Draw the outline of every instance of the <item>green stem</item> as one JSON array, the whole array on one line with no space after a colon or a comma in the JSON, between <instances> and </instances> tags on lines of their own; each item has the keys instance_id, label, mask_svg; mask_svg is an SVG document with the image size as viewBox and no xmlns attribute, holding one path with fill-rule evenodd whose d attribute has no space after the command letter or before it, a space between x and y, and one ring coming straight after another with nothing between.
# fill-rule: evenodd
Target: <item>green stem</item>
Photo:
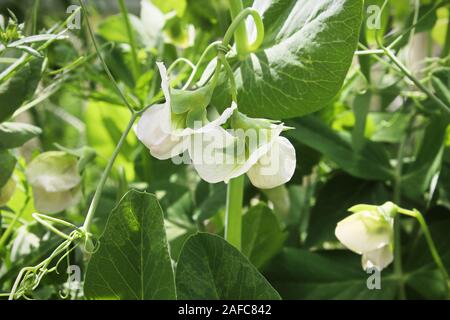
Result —
<instances>
[{"instance_id":1,"label":"green stem","mask_svg":"<svg viewBox=\"0 0 450 320\"><path fill-rule=\"evenodd\" d=\"M27 195L24 204L21 209L19 213L15 215L13 219L6 230L2 235L0 239L0 254L2 253L7 240L13 231L16 224L21 218L24 213L27 206L30 200L30 197L27 192Z\"/></svg>"},{"instance_id":2,"label":"green stem","mask_svg":"<svg viewBox=\"0 0 450 320\"><path fill-rule=\"evenodd\" d=\"M89 20L89 13L85 5L83 0L79 0L80 5L82 8L85 14L85 19L88 29L89 34L92 41L98 57L100 60L103 68L109 78L115 89L123 101L130 111L134 112L134 109L129 102L115 80L104 59L101 53L99 46L96 41L94 33Z\"/></svg>"},{"instance_id":3,"label":"green stem","mask_svg":"<svg viewBox=\"0 0 450 320\"><path fill-rule=\"evenodd\" d=\"M433 259L441 273L444 279L445 283L445 287L449 293L450 291L450 280L449 275L439 254L435 244L433 240L428 226L422 214L417 210L412 211L401 208L398 208L398 212L402 214L416 218L419 223L424 234L425 238Z\"/></svg>"},{"instance_id":4,"label":"green stem","mask_svg":"<svg viewBox=\"0 0 450 320\"><path fill-rule=\"evenodd\" d=\"M262 44L264 39L264 25L262 19L257 10L250 8L246 8L235 17L232 23L228 29L223 39L222 45L227 46L230 44L232 37L242 24L246 25L245 24L245 20L250 14L253 18L256 26L257 36L253 44L248 45L247 43L245 53L253 52L257 50Z\"/></svg>"},{"instance_id":5,"label":"green stem","mask_svg":"<svg viewBox=\"0 0 450 320\"><path fill-rule=\"evenodd\" d=\"M244 58L247 52L248 48L248 41L246 27L244 22L241 22L235 31L235 39L238 56L241 58ZM242 0L229 0L230 10L231 16L233 20L239 15L244 8Z\"/></svg>"},{"instance_id":6,"label":"green stem","mask_svg":"<svg viewBox=\"0 0 450 320\"><path fill-rule=\"evenodd\" d=\"M231 180L228 185L227 195L226 210L225 238L228 242L239 250L241 250L242 226L242 206L243 202L244 182L244 175Z\"/></svg>"},{"instance_id":7,"label":"green stem","mask_svg":"<svg viewBox=\"0 0 450 320\"><path fill-rule=\"evenodd\" d=\"M406 299L405 289L404 284L402 263L401 230L401 224L400 217L397 215L394 219L394 272L398 278L399 284L399 298L402 300ZM397 157L397 165L394 180L394 191L393 198L395 203L401 203L401 189L403 166L403 161L405 150L406 145L408 137L408 132L403 139L400 145Z\"/></svg>"},{"instance_id":8,"label":"green stem","mask_svg":"<svg viewBox=\"0 0 450 320\"><path fill-rule=\"evenodd\" d=\"M84 223L82 228L85 232L89 233L89 231L92 221L94 215L99 203L103 189L105 185L111 170L123 144L125 141L128 134L131 130L135 121L138 116L136 113L133 113L127 127L123 133L103 173L102 174L101 178L96 190L90 206Z\"/></svg>"},{"instance_id":9,"label":"green stem","mask_svg":"<svg viewBox=\"0 0 450 320\"><path fill-rule=\"evenodd\" d=\"M427 88L415 77L412 74L398 59L389 49L385 48L383 48L385 52L385 53L389 58L404 74L407 77L421 90L431 99L435 101L438 106L448 115L450 115L450 107L448 106L441 100L432 92Z\"/></svg>"},{"instance_id":10,"label":"green stem","mask_svg":"<svg viewBox=\"0 0 450 320\"><path fill-rule=\"evenodd\" d=\"M131 47L131 53L133 65L133 68L135 79L138 79L140 74L140 69L137 51L137 47L136 42L135 35L131 26L131 23L129 17L128 11L124 0L118 0L125 24L129 40L129 43Z\"/></svg>"},{"instance_id":11,"label":"green stem","mask_svg":"<svg viewBox=\"0 0 450 320\"><path fill-rule=\"evenodd\" d=\"M32 35L35 35L37 32L37 21L39 8L40 4L40 0L35 0L34 7L33 5L32 20L32 31L31 29Z\"/></svg>"},{"instance_id":12,"label":"green stem","mask_svg":"<svg viewBox=\"0 0 450 320\"><path fill-rule=\"evenodd\" d=\"M450 52L450 22L447 27L446 33L446 37L443 49L441 56L442 58L446 58L449 56ZM450 17L450 7L448 10L448 14Z\"/></svg>"},{"instance_id":13,"label":"green stem","mask_svg":"<svg viewBox=\"0 0 450 320\"><path fill-rule=\"evenodd\" d=\"M191 86L195 79L202 64L208 55L211 51L213 49L221 45L222 43L221 41L218 41L211 43L204 51L200 57L191 74L189 78L186 83L182 89L186 90Z\"/></svg>"}]
</instances>

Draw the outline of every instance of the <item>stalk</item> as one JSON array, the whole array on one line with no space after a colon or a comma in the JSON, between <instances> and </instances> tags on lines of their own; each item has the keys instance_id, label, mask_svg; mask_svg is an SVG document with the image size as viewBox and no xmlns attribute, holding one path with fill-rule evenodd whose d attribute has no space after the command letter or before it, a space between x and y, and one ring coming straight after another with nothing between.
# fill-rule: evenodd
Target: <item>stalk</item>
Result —
<instances>
[{"instance_id":1,"label":"stalk","mask_svg":"<svg viewBox=\"0 0 450 320\"><path fill-rule=\"evenodd\" d=\"M127 127L123 133L105 169L102 174L101 178L96 190L93 198L83 225L82 230L88 233L92 222L93 217L98 206L101 196L103 190L109 175L111 171L115 161L126 138L128 134L131 130L135 121L139 114L133 113Z\"/></svg>"},{"instance_id":2,"label":"stalk","mask_svg":"<svg viewBox=\"0 0 450 320\"><path fill-rule=\"evenodd\" d=\"M140 73L140 69L137 51L137 47L136 42L135 35L133 31L129 17L127 8L124 0L118 0L125 24L129 40L129 43L131 47L131 54L132 58L134 75L136 80L139 78Z\"/></svg>"},{"instance_id":3,"label":"stalk","mask_svg":"<svg viewBox=\"0 0 450 320\"><path fill-rule=\"evenodd\" d=\"M235 29L235 39L237 51L240 58L243 58L247 52L248 48L248 41L246 27L244 21ZM231 16L233 20L239 15L244 8L242 0L229 0L230 10Z\"/></svg>"},{"instance_id":4,"label":"stalk","mask_svg":"<svg viewBox=\"0 0 450 320\"><path fill-rule=\"evenodd\" d=\"M423 232L428 246L433 259L436 265L441 273L444 280L445 287L447 291L448 297L450 297L449 292L450 294L450 278L435 244L433 240L428 226L423 216L419 211L415 210L412 211L401 208L398 208L398 212L405 215L415 218L418 221Z\"/></svg>"},{"instance_id":5,"label":"stalk","mask_svg":"<svg viewBox=\"0 0 450 320\"><path fill-rule=\"evenodd\" d=\"M242 206L243 202L244 182L244 175L233 179L229 182L227 191L226 212L225 238L228 242L239 250L241 250L242 228Z\"/></svg>"}]
</instances>

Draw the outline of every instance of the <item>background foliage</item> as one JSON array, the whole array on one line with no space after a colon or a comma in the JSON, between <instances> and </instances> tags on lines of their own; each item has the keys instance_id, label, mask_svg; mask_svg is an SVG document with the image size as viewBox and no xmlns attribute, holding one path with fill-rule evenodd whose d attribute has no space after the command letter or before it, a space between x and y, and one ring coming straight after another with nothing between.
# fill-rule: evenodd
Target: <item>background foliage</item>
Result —
<instances>
[{"instance_id":1,"label":"background foliage","mask_svg":"<svg viewBox=\"0 0 450 320\"><path fill-rule=\"evenodd\" d=\"M382 272L382 290L368 290L359 257L340 246L333 233L337 222L347 216L346 209L357 203L381 204L388 200L421 210L425 215L446 266L450 272L450 151L449 116L390 60L382 54L354 55L354 50L375 49L393 44L393 51L419 81L443 102L450 106L450 60L449 1L389 0L385 8L377 32L366 23L371 19L369 6L383 6L383 0L350 1L279 1L263 15L267 36L260 51L243 61L234 61L241 111L253 116L281 119L294 128L286 134L295 144L298 160L296 175L288 185L272 190L259 190L246 182L242 254L223 240L226 184L210 185L200 180L191 166L153 159L132 133L127 137L101 199L93 224L93 232L100 241L99 250L87 254L80 250L71 251L69 260L58 265L59 274L50 273L28 297L39 299L54 298L93 299L109 298L134 299L228 299L393 299L401 297L401 287L409 299L444 299L446 292L417 224L405 218L401 225L401 273L391 267ZM33 195L24 174L26 166L39 152L64 148L78 155L86 162L83 168L82 199L78 205L56 216L77 225L82 223L101 173L127 124L128 112L97 59L83 22L81 30L70 30L66 39L41 38L0 52L0 189L13 176L17 184L13 198L0 209L0 235L4 241L0 245L0 293L8 293L22 267L34 265L49 255L61 240L33 220ZM133 55L119 8L108 1L89 1L91 19L107 63L129 101L136 105L148 105L161 95L155 61L163 61L168 65L181 56L197 61L207 45L223 36L230 23L227 1L186 0L154 2L160 10L171 15L157 44L149 47L148 36L139 26L139 2L128 1L138 55ZM46 34L48 30L67 18L66 10L70 1L35 1L0 1L0 13L6 17L12 11L20 23L24 22L23 36ZM67 284L66 264L81 266L85 291ZM219 111L230 104L226 84L221 84L212 103ZM4 80L1 75L25 53L28 58L12 76ZM187 80L189 70L183 67L176 71L179 83ZM195 40L189 45L188 25L196 29Z\"/></svg>"}]
</instances>

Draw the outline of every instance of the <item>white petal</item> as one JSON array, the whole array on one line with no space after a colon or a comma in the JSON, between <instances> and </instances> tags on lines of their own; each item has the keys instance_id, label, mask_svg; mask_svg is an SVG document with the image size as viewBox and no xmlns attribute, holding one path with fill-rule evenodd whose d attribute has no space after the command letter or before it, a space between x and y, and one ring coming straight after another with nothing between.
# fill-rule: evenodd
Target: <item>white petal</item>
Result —
<instances>
[{"instance_id":1,"label":"white petal","mask_svg":"<svg viewBox=\"0 0 450 320\"><path fill-rule=\"evenodd\" d=\"M204 180L210 183L216 183L228 180L236 166L233 155L228 155L229 148L228 147L233 145L235 138L229 133L221 127L219 126L205 134L201 133L194 134L189 145L189 154L192 160L192 163L200 177Z\"/></svg>"},{"instance_id":2,"label":"white petal","mask_svg":"<svg viewBox=\"0 0 450 320\"><path fill-rule=\"evenodd\" d=\"M60 192L48 192L44 189L39 187L33 187L34 205L37 211L41 213L47 214L51 214L60 212L76 204L80 200L81 196L81 189L78 187L74 189Z\"/></svg>"},{"instance_id":3,"label":"white petal","mask_svg":"<svg viewBox=\"0 0 450 320\"><path fill-rule=\"evenodd\" d=\"M392 226L380 216L367 211L363 212L359 212L351 215L338 223L335 232L335 234L341 243L351 250L359 254L369 252L380 248L391 243L392 239Z\"/></svg>"},{"instance_id":4,"label":"white petal","mask_svg":"<svg viewBox=\"0 0 450 320\"><path fill-rule=\"evenodd\" d=\"M394 259L393 252L390 245L386 245L378 249L368 252L364 253L362 257L362 266L364 270L375 267L380 271L387 267Z\"/></svg>"},{"instance_id":5,"label":"white petal","mask_svg":"<svg viewBox=\"0 0 450 320\"><path fill-rule=\"evenodd\" d=\"M165 24L165 17L163 13L149 0L141 0L141 7L140 18L144 27L146 33L149 38L149 43L147 44L151 47L154 47L158 38L161 34L163 28Z\"/></svg>"},{"instance_id":6,"label":"white petal","mask_svg":"<svg viewBox=\"0 0 450 320\"><path fill-rule=\"evenodd\" d=\"M296 154L295 149L288 139L281 137L277 137L270 150L267 154L260 158L256 164L251 167L247 174L252 184L256 187L263 189L271 189L287 183L291 179L294 174L296 166Z\"/></svg>"},{"instance_id":7,"label":"white petal","mask_svg":"<svg viewBox=\"0 0 450 320\"><path fill-rule=\"evenodd\" d=\"M160 74L162 80L161 85L162 90L166 100L166 103L170 106L171 101L170 94L170 89L169 85L170 83L166 67L165 67L164 63L160 62L155 63L157 64Z\"/></svg>"},{"instance_id":8,"label":"white petal","mask_svg":"<svg viewBox=\"0 0 450 320\"><path fill-rule=\"evenodd\" d=\"M57 192L69 190L80 184L81 178L78 172L77 164L77 160L75 157L64 152L53 151L43 153L36 157L27 167L26 174L29 182L32 187L38 187L50 192Z\"/></svg>"},{"instance_id":9,"label":"white petal","mask_svg":"<svg viewBox=\"0 0 450 320\"><path fill-rule=\"evenodd\" d=\"M193 128L187 128L183 130L178 130L175 134L174 132L175 135L184 136L189 136L187 135L206 133L213 131L218 127L221 126L226 123L228 119L232 116L233 112L237 109L237 105L233 102L232 106L228 108L216 119L208 123L204 126L199 128L191 129Z\"/></svg>"}]
</instances>

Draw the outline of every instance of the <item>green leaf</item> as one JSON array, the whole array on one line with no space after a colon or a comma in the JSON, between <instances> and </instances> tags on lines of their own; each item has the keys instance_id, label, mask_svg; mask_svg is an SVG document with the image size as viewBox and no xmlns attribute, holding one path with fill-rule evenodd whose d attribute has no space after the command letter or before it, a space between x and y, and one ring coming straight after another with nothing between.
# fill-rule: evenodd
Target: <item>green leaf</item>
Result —
<instances>
[{"instance_id":1,"label":"green leaf","mask_svg":"<svg viewBox=\"0 0 450 320\"><path fill-rule=\"evenodd\" d=\"M32 97L37 87L41 77L42 59L33 59L25 65L9 79L0 85L0 123L10 118L13 114L23 103L25 101Z\"/></svg>"},{"instance_id":2,"label":"green leaf","mask_svg":"<svg viewBox=\"0 0 450 320\"><path fill-rule=\"evenodd\" d=\"M315 253L304 250L286 248L273 262L270 266L267 276L284 299L332 299L336 300L355 299L394 299L398 287L396 282L388 272L384 271L381 275L381 290L369 290L367 284L368 279L371 275L362 270L361 265L360 256L348 251L333 251L319 252Z\"/></svg>"},{"instance_id":3,"label":"green leaf","mask_svg":"<svg viewBox=\"0 0 450 320\"><path fill-rule=\"evenodd\" d=\"M185 244L178 261L176 277L177 290L179 299L194 300L253 300L264 299L262 300L280 299L278 294L269 283L247 259L239 251L229 244L223 239L215 235L203 233L200 233L188 239Z\"/></svg>"},{"instance_id":4,"label":"green leaf","mask_svg":"<svg viewBox=\"0 0 450 320\"><path fill-rule=\"evenodd\" d=\"M39 128L28 124L22 123L4 123L0 125L0 149L10 149L19 147L31 139L42 133L42 130Z\"/></svg>"},{"instance_id":5,"label":"green leaf","mask_svg":"<svg viewBox=\"0 0 450 320\"><path fill-rule=\"evenodd\" d=\"M0 150L0 188L2 188L7 182L13 173L16 163L16 159L12 154L5 150Z\"/></svg>"},{"instance_id":6,"label":"green leaf","mask_svg":"<svg viewBox=\"0 0 450 320\"><path fill-rule=\"evenodd\" d=\"M318 119L312 116L297 119L297 121L289 124L297 129L289 131L286 134L296 140L320 152L338 165L343 170L356 177L372 180L390 180L393 176L393 170L390 164L389 159L382 145L369 141L365 143L361 150L357 152L353 150L352 143L341 135L339 135L323 123Z\"/></svg>"},{"instance_id":7,"label":"green leaf","mask_svg":"<svg viewBox=\"0 0 450 320\"><path fill-rule=\"evenodd\" d=\"M175 299L176 297L173 273L164 226L162 211L156 199L153 195L132 190L125 195L115 210L111 213L104 233L101 237L99 250L94 253L88 266L84 288L87 299L130 299L135 300L158 299Z\"/></svg>"},{"instance_id":8,"label":"green leaf","mask_svg":"<svg viewBox=\"0 0 450 320\"><path fill-rule=\"evenodd\" d=\"M250 209L243 217L242 236L242 251L257 268L261 268L280 251L287 236L287 235L282 229L276 217L270 208L261 204Z\"/></svg>"},{"instance_id":9,"label":"green leaf","mask_svg":"<svg viewBox=\"0 0 450 320\"><path fill-rule=\"evenodd\" d=\"M324 242L337 241L334 234L337 223L351 214L348 210L356 204L367 203L376 205L380 205L389 200L391 195L382 183L357 179L349 176L340 174L330 179L320 190L317 195L316 203L312 210L306 245L310 247L323 245Z\"/></svg>"},{"instance_id":10,"label":"green leaf","mask_svg":"<svg viewBox=\"0 0 450 320\"><path fill-rule=\"evenodd\" d=\"M235 73L239 92L238 101L240 111L254 117L264 117L277 119L297 117L314 112L326 106L339 91L352 61L353 55L358 41L362 14L363 0L306 0L302 1L290 0L255 0L253 7L258 8L263 19L265 30L265 39L261 49L240 62L239 68ZM225 101L228 107L230 99L224 99L223 95L216 100L222 108Z\"/></svg>"},{"instance_id":11,"label":"green leaf","mask_svg":"<svg viewBox=\"0 0 450 320\"><path fill-rule=\"evenodd\" d=\"M353 105L353 110L355 117L355 125L353 129L352 136L352 141L354 149L359 151L363 148L367 140L365 138L366 123L367 117L369 113L370 105L372 95L370 92L364 93L366 94L356 96Z\"/></svg>"},{"instance_id":12,"label":"green leaf","mask_svg":"<svg viewBox=\"0 0 450 320\"><path fill-rule=\"evenodd\" d=\"M109 17L102 21L98 28L98 34L108 41L120 43L129 43L129 38L127 34L124 30L126 30L126 27L122 14L118 14ZM129 14L129 18L135 38L141 46L146 45L149 41L141 21L136 15Z\"/></svg>"},{"instance_id":13,"label":"green leaf","mask_svg":"<svg viewBox=\"0 0 450 320\"><path fill-rule=\"evenodd\" d=\"M436 115L431 118L430 124L429 122L419 150L418 151L415 161L406 169L402 177L402 189L410 198L419 198L423 196L424 192L430 188L430 184L435 174L440 170L444 148L444 144L446 137L448 123L449 125L448 117L440 115Z\"/></svg>"}]
</instances>

